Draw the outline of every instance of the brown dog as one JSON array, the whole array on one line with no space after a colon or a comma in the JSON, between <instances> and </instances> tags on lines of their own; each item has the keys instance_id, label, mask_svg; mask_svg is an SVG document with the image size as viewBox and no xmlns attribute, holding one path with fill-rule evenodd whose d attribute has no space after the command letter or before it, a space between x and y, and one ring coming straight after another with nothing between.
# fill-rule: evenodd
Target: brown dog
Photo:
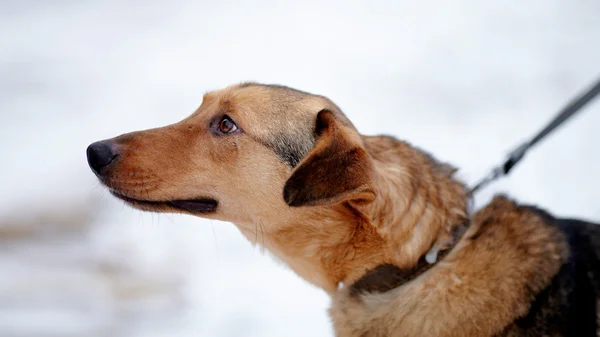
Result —
<instances>
[{"instance_id":1,"label":"brown dog","mask_svg":"<svg viewBox=\"0 0 600 337\"><path fill-rule=\"evenodd\" d=\"M181 122L157 129L136 132L92 144L86 151L91 169L115 196L142 210L185 213L233 222L246 238L269 249L305 280L325 290L333 298L330 313L338 336L595 336L599 277L600 231L595 225L574 220L558 220L541 210L519 205L499 195L488 206L471 216L467 215L467 196L465 186L452 176L455 170L404 142L386 136L361 136L339 108L327 98L280 86L244 83L206 94L199 109Z\"/></svg>"}]
</instances>

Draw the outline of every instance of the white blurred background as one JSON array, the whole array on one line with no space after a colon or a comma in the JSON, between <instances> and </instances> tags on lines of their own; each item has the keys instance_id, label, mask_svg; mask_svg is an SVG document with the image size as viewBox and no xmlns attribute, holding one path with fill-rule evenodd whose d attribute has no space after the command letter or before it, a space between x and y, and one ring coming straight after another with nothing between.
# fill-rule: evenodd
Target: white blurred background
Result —
<instances>
[{"instance_id":1,"label":"white blurred background","mask_svg":"<svg viewBox=\"0 0 600 337\"><path fill-rule=\"evenodd\" d=\"M224 336L333 336L326 312L329 298L244 240L233 225L185 216L144 214L124 206L101 188L86 164L85 149L89 143L130 131L160 126L179 120L195 110L205 91L248 80L282 84L331 97L344 110L363 134L391 134L408 141L461 168L460 177L473 184L513 148L541 128L563 104L600 75L600 3L596 0L460 1L308 1L284 3L279 1L1 0L0 13L0 336ZM478 206L498 192L507 192L522 202L536 204L562 216L576 216L600 222L600 99L533 151L508 177L478 194Z\"/></svg>"}]
</instances>

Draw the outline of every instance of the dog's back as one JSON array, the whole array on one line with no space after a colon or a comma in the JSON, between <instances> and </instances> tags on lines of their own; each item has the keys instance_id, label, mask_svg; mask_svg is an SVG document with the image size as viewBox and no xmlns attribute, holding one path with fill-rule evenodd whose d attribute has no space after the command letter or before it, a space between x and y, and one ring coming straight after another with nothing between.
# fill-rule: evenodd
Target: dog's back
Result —
<instances>
[{"instance_id":1,"label":"dog's back","mask_svg":"<svg viewBox=\"0 0 600 337\"><path fill-rule=\"evenodd\" d=\"M559 219L554 217L546 211L532 207L528 208L540 215L544 220L560 229L568 243L569 253L567 260L562 266L548 287L537 295L528 314L524 317L518 319L501 334L501 336L595 336L600 335L598 311L600 288L600 225L575 219Z\"/></svg>"}]
</instances>

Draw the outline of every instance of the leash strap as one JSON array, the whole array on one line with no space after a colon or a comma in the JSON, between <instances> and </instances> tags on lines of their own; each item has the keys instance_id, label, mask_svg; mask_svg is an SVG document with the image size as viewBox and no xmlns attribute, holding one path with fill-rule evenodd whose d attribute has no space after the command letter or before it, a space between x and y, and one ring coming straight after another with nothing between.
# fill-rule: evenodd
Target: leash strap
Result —
<instances>
[{"instance_id":1,"label":"leash strap","mask_svg":"<svg viewBox=\"0 0 600 337\"><path fill-rule=\"evenodd\" d=\"M516 149L510 153L507 160L501 165L495 168L469 191L470 197L478 190L504 175L507 175L516 164L523 158L527 151L577 112L597 96L600 92L600 78L597 82L582 94L576 97L567 104L551 122L532 139L522 144Z\"/></svg>"}]
</instances>

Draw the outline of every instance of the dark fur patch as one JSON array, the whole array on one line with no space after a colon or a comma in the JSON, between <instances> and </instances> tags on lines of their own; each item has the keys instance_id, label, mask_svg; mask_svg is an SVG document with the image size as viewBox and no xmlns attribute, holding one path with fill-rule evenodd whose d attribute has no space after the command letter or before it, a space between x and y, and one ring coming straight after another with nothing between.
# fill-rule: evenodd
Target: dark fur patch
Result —
<instances>
[{"instance_id":1,"label":"dark fur patch","mask_svg":"<svg viewBox=\"0 0 600 337\"><path fill-rule=\"evenodd\" d=\"M600 226L592 223L568 219L557 219L545 211L532 207L528 207L539 215L548 223L558 227L565 235L568 241L570 249L569 259L562 266L559 272L554 278L550 285L536 296L527 315L518 319L499 336L545 336L549 335L572 336L596 336L597 313L596 308L600 287L600 263L598 259L598 253L600 233Z\"/></svg>"},{"instance_id":2,"label":"dark fur patch","mask_svg":"<svg viewBox=\"0 0 600 337\"><path fill-rule=\"evenodd\" d=\"M274 151L275 153L281 160L292 168L295 168L302 159L307 155L311 148L313 143L307 145L305 140L298 137L294 137L289 135L280 134L278 135L273 135L267 139L261 141L261 143Z\"/></svg>"},{"instance_id":3,"label":"dark fur patch","mask_svg":"<svg viewBox=\"0 0 600 337\"><path fill-rule=\"evenodd\" d=\"M296 126L292 124L286 125L283 129L271 130L269 135L265 137L255 138L255 140L274 151L279 158L291 168L295 168L298 164L310 151L314 145L315 137L313 128L314 124L310 123L309 119L305 117L301 118L291 113L297 110L297 103L305 99L316 96L306 92L284 86L271 84L262 84L254 82L246 82L239 85L240 88L253 87L262 87L271 89L272 93L270 96L272 112L278 116L294 116L292 121Z\"/></svg>"},{"instance_id":4,"label":"dark fur patch","mask_svg":"<svg viewBox=\"0 0 600 337\"><path fill-rule=\"evenodd\" d=\"M319 137L323 130L328 125L323 125L319 119L317 118L315 122L315 127L310 138L311 142L307 142L307 136L296 135L276 134L272 136L263 143L270 148L280 157L282 161L288 164L291 168L295 168L300 161L308 154L314 145L315 139Z\"/></svg>"}]
</instances>

